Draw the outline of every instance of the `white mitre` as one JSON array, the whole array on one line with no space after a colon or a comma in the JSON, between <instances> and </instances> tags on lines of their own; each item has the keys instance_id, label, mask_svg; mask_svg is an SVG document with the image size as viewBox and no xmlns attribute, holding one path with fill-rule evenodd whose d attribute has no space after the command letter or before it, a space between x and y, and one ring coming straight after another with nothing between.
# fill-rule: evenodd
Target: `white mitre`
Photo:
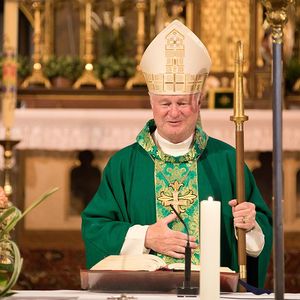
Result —
<instances>
[{"instance_id":1,"label":"white mitre","mask_svg":"<svg viewBox=\"0 0 300 300\"><path fill-rule=\"evenodd\" d=\"M165 94L169 95L176 94L189 94L202 91L203 86L211 66L211 59L205 46L195 34L187 27L179 21L176 20L171 23L158 34L146 49L142 57L140 64L141 71L143 72L149 91L155 94Z\"/></svg>"}]
</instances>

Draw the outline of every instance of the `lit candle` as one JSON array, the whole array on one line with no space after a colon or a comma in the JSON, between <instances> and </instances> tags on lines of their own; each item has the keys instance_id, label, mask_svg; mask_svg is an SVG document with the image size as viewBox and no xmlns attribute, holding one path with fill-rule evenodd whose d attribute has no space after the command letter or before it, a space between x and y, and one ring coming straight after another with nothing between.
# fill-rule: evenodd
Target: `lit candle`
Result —
<instances>
[{"instance_id":1,"label":"lit candle","mask_svg":"<svg viewBox=\"0 0 300 300\"><path fill-rule=\"evenodd\" d=\"M16 100L17 84L17 47L18 25L18 1L14 0L10 1L6 0L4 3L4 28L3 33L4 39L3 52L4 56L3 63L3 68L2 83L3 87L2 104L2 112L3 124L7 131L12 127L14 118L14 112Z\"/></svg>"},{"instance_id":2,"label":"lit candle","mask_svg":"<svg viewBox=\"0 0 300 300\"><path fill-rule=\"evenodd\" d=\"M200 264L201 268L200 277L200 300L214 300L219 299L220 295L220 201L214 201L212 197L207 198L209 199L200 202Z\"/></svg>"}]
</instances>

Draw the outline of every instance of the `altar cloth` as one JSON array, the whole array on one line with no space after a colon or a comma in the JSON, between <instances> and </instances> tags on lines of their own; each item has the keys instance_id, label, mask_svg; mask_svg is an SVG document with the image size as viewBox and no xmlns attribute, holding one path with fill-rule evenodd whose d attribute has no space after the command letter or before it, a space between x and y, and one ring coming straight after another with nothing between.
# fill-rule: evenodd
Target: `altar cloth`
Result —
<instances>
[{"instance_id":1,"label":"altar cloth","mask_svg":"<svg viewBox=\"0 0 300 300\"><path fill-rule=\"evenodd\" d=\"M16 291L17 293L12 296L5 298L11 300L28 300L30 299L49 300L102 300L113 299L113 297L119 297L122 295L115 293L96 293L87 291L75 290L61 290L41 291L37 290L33 291L27 290L21 291ZM259 295L255 295L251 293L221 293L220 298L222 300L250 299L275 299L275 294L266 295L268 294ZM132 297L137 300L149 300L184 299L180 297L180 298L175 295L165 294L126 294L127 297ZM286 293L284 299L287 300L300 300L300 293ZM184 298L185 299L199 299L199 295L198 297L194 297Z\"/></svg>"},{"instance_id":2,"label":"altar cloth","mask_svg":"<svg viewBox=\"0 0 300 300\"><path fill-rule=\"evenodd\" d=\"M53 150L65 151L90 149L93 150L117 150L126 146L134 142L137 135L143 127L148 119L152 118L152 111L149 109L90 109L17 109L15 115L15 122L11 132L11 139L21 140L17 147L19 149L30 149ZM272 110L260 110L250 109L245 112L250 118L244 125L245 143L245 151L272 151ZM235 144L235 127L234 122L230 121L230 117L234 112L230 109L217 109L213 110L201 109L200 113L201 117L202 125L207 134L211 136L222 140L234 146ZM288 151L300 151L300 110L283 110L283 150ZM4 138L4 128L0 126L0 136Z\"/></svg>"}]
</instances>

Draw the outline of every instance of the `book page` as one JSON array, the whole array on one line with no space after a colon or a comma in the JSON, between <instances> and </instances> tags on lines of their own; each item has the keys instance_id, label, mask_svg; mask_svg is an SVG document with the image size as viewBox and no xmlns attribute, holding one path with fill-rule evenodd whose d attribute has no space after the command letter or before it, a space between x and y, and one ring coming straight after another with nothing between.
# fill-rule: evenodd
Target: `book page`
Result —
<instances>
[{"instance_id":1,"label":"book page","mask_svg":"<svg viewBox=\"0 0 300 300\"><path fill-rule=\"evenodd\" d=\"M160 258L154 255L150 254L142 254L140 255L112 255L107 257L100 261L91 268L91 270L117 270L138 271L154 271L164 267L166 267L166 263Z\"/></svg>"},{"instance_id":2,"label":"book page","mask_svg":"<svg viewBox=\"0 0 300 300\"><path fill-rule=\"evenodd\" d=\"M184 270L185 268L185 264L183 263L173 263L168 265L168 268L172 270ZM220 267L220 272L233 273L235 273L236 272L227 267ZM196 265L192 264L191 266L191 270L194 271L199 271L201 270L201 266L200 265Z\"/></svg>"}]
</instances>

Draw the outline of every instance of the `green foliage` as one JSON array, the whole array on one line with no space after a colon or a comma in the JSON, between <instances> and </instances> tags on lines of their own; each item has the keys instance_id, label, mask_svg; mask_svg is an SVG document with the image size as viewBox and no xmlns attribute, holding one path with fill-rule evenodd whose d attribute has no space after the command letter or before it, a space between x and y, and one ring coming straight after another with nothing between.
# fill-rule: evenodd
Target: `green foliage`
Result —
<instances>
[{"instance_id":1,"label":"green foliage","mask_svg":"<svg viewBox=\"0 0 300 300\"><path fill-rule=\"evenodd\" d=\"M31 64L30 58L27 56L23 56L19 55L17 60L18 62L18 76L23 79L30 75L32 67Z\"/></svg>"},{"instance_id":2,"label":"green foliage","mask_svg":"<svg viewBox=\"0 0 300 300\"><path fill-rule=\"evenodd\" d=\"M18 68L17 66L18 72L18 76L21 78L25 78L29 75L31 71L31 67L30 58L26 56L23 56L19 55L17 59ZM3 71L2 73L3 65L3 60L4 60L2 55L0 55L0 80L2 79Z\"/></svg>"},{"instance_id":3,"label":"green foliage","mask_svg":"<svg viewBox=\"0 0 300 300\"><path fill-rule=\"evenodd\" d=\"M82 61L78 57L66 56L59 56L61 57L52 56L44 65L44 70L43 68L44 73L47 77L51 79L55 77L59 77L59 76L67 78L73 81L80 77L83 71L84 67L84 65Z\"/></svg>"},{"instance_id":4,"label":"green foliage","mask_svg":"<svg viewBox=\"0 0 300 300\"><path fill-rule=\"evenodd\" d=\"M23 259L22 259L18 248L16 244L12 241L7 239L2 239L4 240L0 240L0 245L7 245L8 250L10 255L14 259L10 262L12 263L4 264L0 264L0 298L8 295L10 291L10 290L15 284L16 283L22 268L23 263Z\"/></svg>"},{"instance_id":5,"label":"green foliage","mask_svg":"<svg viewBox=\"0 0 300 300\"><path fill-rule=\"evenodd\" d=\"M135 71L136 62L132 54L132 49L135 43L128 40L128 28L125 27L124 17L119 17L115 18L113 12L109 11L104 11L102 15L102 24L99 31L97 33L97 40L101 41L101 53L97 53L99 58L95 65L95 71L98 77L103 80L110 78L119 77L127 79L134 75Z\"/></svg>"},{"instance_id":6,"label":"green foliage","mask_svg":"<svg viewBox=\"0 0 300 300\"><path fill-rule=\"evenodd\" d=\"M286 66L285 71L285 77L286 87L287 91L292 91L293 87L297 80L298 79L300 78L300 63L299 59L295 58L291 58L293 59L290 59Z\"/></svg>"},{"instance_id":7,"label":"green foliage","mask_svg":"<svg viewBox=\"0 0 300 300\"><path fill-rule=\"evenodd\" d=\"M135 71L135 61L133 58L125 57L115 57L111 55L101 58L95 65L95 70L99 78L105 80L112 77L117 77L128 78L134 75Z\"/></svg>"},{"instance_id":8,"label":"green foliage","mask_svg":"<svg viewBox=\"0 0 300 300\"><path fill-rule=\"evenodd\" d=\"M33 209L55 192L59 189L55 188L47 192L42 195L35 201L22 213L19 209L14 206L11 206L5 209L0 209L0 298L8 294L10 290L15 284L17 280L21 270L23 261L20 255L19 249L15 243L9 239L9 235L10 231L14 229L17 223Z\"/></svg>"}]
</instances>

